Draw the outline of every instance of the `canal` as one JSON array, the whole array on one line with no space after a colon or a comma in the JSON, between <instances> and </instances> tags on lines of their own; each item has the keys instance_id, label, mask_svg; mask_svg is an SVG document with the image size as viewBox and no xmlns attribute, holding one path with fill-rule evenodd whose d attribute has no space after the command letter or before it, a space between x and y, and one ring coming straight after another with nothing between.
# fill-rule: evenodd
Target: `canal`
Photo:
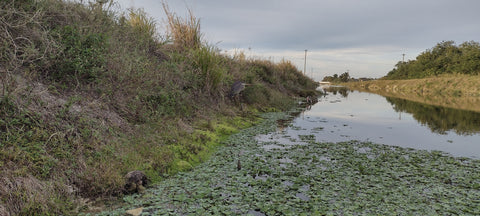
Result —
<instances>
[{"instance_id":1,"label":"canal","mask_svg":"<svg viewBox=\"0 0 480 216\"><path fill-rule=\"evenodd\" d=\"M453 156L480 158L480 113L477 112L429 105L402 99L384 97L376 94L354 91L339 87L325 88L327 95L321 97L317 103L307 109L291 122L289 127L285 127L274 133L259 137L260 141L270 140L275 138L280 141L287 142L294 141L305 135L314 135L317 142L340 142L352 140L364 141L424 150L437 150L449 153Z\"/></svg>"}]
</instances>

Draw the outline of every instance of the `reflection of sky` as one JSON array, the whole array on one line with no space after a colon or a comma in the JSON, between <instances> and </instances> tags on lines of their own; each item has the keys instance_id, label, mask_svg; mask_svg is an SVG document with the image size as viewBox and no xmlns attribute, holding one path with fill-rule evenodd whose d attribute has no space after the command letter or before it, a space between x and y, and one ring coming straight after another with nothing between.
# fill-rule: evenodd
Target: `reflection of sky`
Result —
<instances>
[{"instance_id":1,"label":"reflection of sky","mask_svg":"<svg viewBox=\"0 0 480 216\"><path fill-rule=\"evenodd\" d=\"M301 130L289 128L286 132L290 135L303 134L312 134L316 135L316 140L323 142L335 142L352 140L371 141L377 143L420 149L433 150L438 150L450 153L455 156L464 156L480 158L480 135L461 136L453 132L447 132L447 134L442 134L432 133L428 127L417 122L410 113L399 113L393 110L392 105L386 101L384 97L374 94L355 92L350 92L347 98L343 98L340 94L334 95L331 93L325 97L321 98L318 103L313 106L293 122L294 126L302 128Z\"/></svg>"},{"instance_id":2,"label":"reflection of sky","mask_svg":"<svg viewBox=\"0 0 480 216\"><path fill-rule=\"evenodd\" d=\"M386 121L391 120L395 115L398 120L398 114L393 110L391 105L387 102L385 98L374 94L354 92L349 94L348 98L344 98L340 95L329 95L321 99L308 113L308 115L315 116L328 116L340 118L350 119L354 121L364 121L362 120L377 121L382 120Z\"/></svg>"}]
</instances>

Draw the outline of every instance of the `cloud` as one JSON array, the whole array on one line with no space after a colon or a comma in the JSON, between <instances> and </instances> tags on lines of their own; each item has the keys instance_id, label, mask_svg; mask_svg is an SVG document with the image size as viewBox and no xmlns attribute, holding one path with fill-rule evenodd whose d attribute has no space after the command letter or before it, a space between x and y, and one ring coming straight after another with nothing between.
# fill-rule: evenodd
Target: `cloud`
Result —
<instances>
[{"instance_id":1,"label":"cloud","mask_svg":"<svg viewBox=\"0 0 480 216\"><path fill-rule=\"evenodd\" d=\"M201 20L201 26L206 40L225 50L251 47L256 54L267 58L271 56L284 56L294 59L291 61L301 61L303 52L306 48L312 52L312 65L326 71L340 72L340 68L348 68L354 74L357 70L359 75L384 76L401 58L401 54L406 53L409 59L413 59L421 52L434 46L443 40L453 40L459 43L478 39L480 32L478 7L480 9L480 1L476 0L408 0L396 1L374 0L264 0L260 1L256 0L229 1L221 0L191 0L173 1L168 2L171 9L182 15L186 14L186 6L190 7ZM143 7L158 20L162 20L163 11L159 0L120 0L121 5L128 5L134 3L135 7Z\"/></svg>"}]
</instances>

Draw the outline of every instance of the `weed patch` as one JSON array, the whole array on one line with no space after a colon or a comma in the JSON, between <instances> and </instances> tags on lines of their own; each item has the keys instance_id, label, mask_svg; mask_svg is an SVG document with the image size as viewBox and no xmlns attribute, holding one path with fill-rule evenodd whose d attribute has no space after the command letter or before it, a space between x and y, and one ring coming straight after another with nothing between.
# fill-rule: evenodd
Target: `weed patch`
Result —
<instances>
[{"instance_id":1,"label":"weed patch","mask_svg":"<svg viewBox=\"0 0 480 216\"><path fill-rule=\"evenodd\" d=\"M104 69L106 62L105 52L107 47L106 36L100 33L90 33L82 34L78 26L68 25L58 30L63 48L63 50L55 61L52 68L48 68L47 70L52 72L51 77L57 81L63 81L71 83L86 82L96 82Z\"/></svg>"}]
</instances>

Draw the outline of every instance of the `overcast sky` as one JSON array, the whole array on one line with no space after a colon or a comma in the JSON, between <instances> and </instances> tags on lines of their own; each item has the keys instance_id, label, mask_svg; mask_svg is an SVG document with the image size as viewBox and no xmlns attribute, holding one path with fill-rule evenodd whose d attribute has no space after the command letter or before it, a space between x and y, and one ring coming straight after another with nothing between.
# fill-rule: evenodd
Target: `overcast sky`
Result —
<instances>
[{"instance_id":1,"label":"overcast sky","mask_svg":"<svg viewBox=\"0 0 480 216\"><path fill-rule=\"evenodd\" d=\"M405 52L405 60L413 59L422 52L433 47L438 43L445 40L454 40L457 45L467 41L480 41L480 0L475 0L169 0L167 2L171 10L181 16L187 16L187 6L200 19L202 32L205 40L226 52L232 53L236 50L244 50L248 56L279 61L283 58L290 60L303 72L305 48L307 51L307 74L320 81L326 75L340 74L347 71L354 77L381 77L387 74L402 57ZM122 8L142 8L157 21L161 33L165 32L164 26L165 20L161 0L118 0Z\"/></svg>"}]
</instances>

